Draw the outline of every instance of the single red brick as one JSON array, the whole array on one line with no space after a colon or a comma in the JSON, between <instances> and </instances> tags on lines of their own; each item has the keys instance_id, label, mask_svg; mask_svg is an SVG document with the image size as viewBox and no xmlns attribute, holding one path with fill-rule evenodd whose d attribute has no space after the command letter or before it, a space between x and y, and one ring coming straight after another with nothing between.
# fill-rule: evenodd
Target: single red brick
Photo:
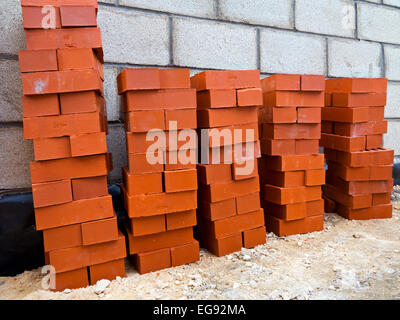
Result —
<instances>
[{"instance_id":1,"label":"single red brick","mask_svg":"<svg viewBox=\"0 0 400 320\"><path fill-rule=\"evenodd\" d=\"M213 254L219 257L227 255L241 250L242 246L242 233L237 233L237 234L217 239L213 238L209 235L203 233L200 235L201 239L200 238L201 247L205 248Z\"/></svg>"},{"instance_id":2,"label":"single red brick","mask_svg":"<svg viewBox=\"0 0 400 320\"><path fill-rule=\"evenodd\" d=\"M236 205L236 198L230 199L212 203L203 201L199 201L199 209L198 211L201 216L208 220L213 221L230 217L234 216L237 212Z\"/></svg>"},{"instance_id":3,"label":"single red brick","mask_svg":"<svg viewBox=\"0 0 400 320\"><path fill-rule=\"evenodd\" d=\"M307 217L318 216L319 216L323 215L325 211L324 208L324 201L323 199L319 199L321 200L311 201L306 203L307 213Z\"/></svg>"},{"instance_id":4,"label":"single red brick","mask_svg":"<svg viewBox=\"0 0 400 320\"><path fill-rule=\"evenodd\" d=\"M152 111L148 110L146 111L135 111L126 113L125 118L127 122L127 131L132 132L146 132L153 129L164 130L165 128L165 118L163 110L156 110Z\"/></svg>"},{"instance_id":5,"label":"single red brick","mask_svg":"<svg viewBox=\"0 0 400 320\"><path fill-rule=\"evenodd\" d=\"M286 221L276 218L272 216L267 216L266 222L266 226L267 230L272 232L279 236L286 236L290 235L306 233L318 231L323 231L323 215L318 216L314 216L305 218L300 220Z\"/></svg>"},{"instance_id":6,"label":"single red brick","mask_svg":"<svg viewBox=\"0 0 400 320\"><path fill-rule=\"evenodd\" d=\"M71 114L91 112L105 112L105 100L95 91L87 91L85 92L80 92L68 93L60 94L60 105L62 114Z\"/></svg>"},{"instance_id":7,"label":"single red brick","mask_svg":"<svg viewBox=\"0 0 400 320\"><path fill-rule=\"evenodd\" d=\"M166 224L167 230L174 230L194 226L197 224L196 211L194 210L190 210L188 211L169 213L166 216Z\"/></svg>"},{"instance_id":8,"label":"single red brick","mask_svg":"<svg viewBox=\"0 0 400 320\"><path fill-rule=\"evenodd\" d=\"M269 185L264 185L264 199L270 202L281 205L288 204L303 202L307 202L307 192L305 187L291 187L283 188L275 186Z\"/></svg>"},{"instance_id":9,"label":"single red brick","mask_svg":"<svg viewBox=\"0 0 400 320\"><path fill-rule=\"evenodd\" d=\"M271 156L263 157L261 160L265 162L268 169L279 171L297 171L302 170L323 169L325 164L324 159L324 154L315 154L313 155L298 155L276 156Z\"/></svg>"},{"instance_id":10,"label":"single red brick","mask_svg":"<svg viewBox=\"0 0 400 320\"><path fill-rule=\"evenodd\" d=\"M195 262L199 260L200 260L200 255L199 242L195 240L194 239L193 243L171 248L171 255L172 267L174 267L186 264Z\"/></svg>"},{"instance_id":11,"label":"single red brick","mask_svg":"<svg viewBox=\"0 0 400 320\"><path fill-rule=\"evenodd\" d=\"M192 129L197 127L197 116L196 109L178 109L176 110L166 110L165 113L165 125L167 129L171 129L169 127L171 121L177 122L176 123L176 129L180 130L181 129Z\"/></svg>"},{"instance_id":12,"label":"single red brick","mask_svg":"<svg viewBox=\"0 0 400 320\"><path fill-rule=\"evenodd\" d=\"M321 123L321 108L307 108L301 107L303 108L298 107L300 108L297 108L297 123Z\"/></svg>"},{"instance_id":13,"label":"single red brick","mask_svg":"<svg viewBox=\"0 0 400 320\"><path fill-rule=\"evenodd\" d=\"M323 75L301 75L301 91L325 91L325 76Z\"/></svg>"},{"instance_id":14,"label":"single red brick","mask_svg":"<svg viewBox=\"0 0 400 320\"><path fill-rule=\"evenodd\" d=\"M256 211L260 209L261 208L260 201L260 194L258 193L252 193L247 195L241 196L236 198L236 210L238 215Z\"/></svg>"},{"instance_id":15,"label":"single red brick","mask_svg":"<svg viewBox=\"0 0 400 320\"><path fill-rule=\"evenodd\" d=\"M35 117L47 116L58 115L60 114L60 108L58 96L57 94L50 94L52 95L29 96L22 96L22 102L23 116L24 118Z\"/></svg>"},{"instance_id":16,"label":"single red brick","mask_svg":"<svg viewBox=\"0 0 400 320\"><path fill-rule=\"evenodd\" d=\"M262 117L259 117L260 122L265 123L295 123L297 120L298 115L295 107L289 107L285 108L281 107L266 107L262 108L263 113Z\"/></svg>"},{"instance_id":17,"label":"single red brick","mask_svg":"<svg viewBox=\"0 0 400 320\"><path fill-rule=\"evenodd\" d=\"M243 247L247 248L251 248L255 247L259 245L265 244L266 240L266 229L264 226L259 228L248 230L243 232Z\"/></svg>"},{"instance_id":18,"label":"single red brick","mask_svg":"<svg viewBox=\"0 0 400 320\"><path fill-rule=\"evenodd\" d=\"M365 147L367 150L381 148L383 147L383 135L381 134L377 134L379 135L368 135L366 138L366 147Z\"/></svg>"},{"instance_id":19,"label":"single red brick","mask_svg":"<svg viewBox=\"0 0 400 320\"><path fill-rule=\"evenodd\" d=\"M370 109L366 107L352 108L342 108L331 107L327 108L322 108L322 120L338 122L347 122L351 123L364 122L369 121L370 115L369 116Z\"/></svg>"},{"instance_id":20,"label":"single red brick","mask_svg":"<svg viewBox=\"0 0 400 320\"><path fill-rule=\"evenodd\" d=\"M390 204L391 202L391 194L389 191L388 193L384 193L374 194L372 196L372 204L373 206L377 206L381 205Z\"/></svg>"},{"instance_id":21,"label":"single red brick","mask_svg":"<svg viewBox=\"0 0 400 320\"><path fill-rule=\"evenodd\" d=\"M71 181L67 180L52 182L46 183L32 184L33 203L35 208L44 207L71 202L72 200Z\"/></svg>"},{"instance_id":22,"label":"single red brick","mask_svg":"<svg viewBox=\"0 0 400 320\"><path fill-rule=\"evenodd\" d=\"M118 93L121 94L127 91L135 90L139 90L160 89L160 74L159 69L155 68L133 68L129 69L125 69L119 74L117 78L118 86Z\"/></svg>"},{"instance_id":23,"label":"single red brick","mask_svg":"<svg viewBox=\"0 0 400 320\"><path fill-rule=\"evenodd\" d=\"M43 10L43 6L50 4L47 3L42 6L26 6L22 5L22 17L24 29L44 29L48 27L55 28L60 28L61 26L60 11L58 7L55 7L53 12L51 12L52 17L55 17L54 21L47 21L50 19L45 19L49 14L49 10ZM54 26L50 24L54 22ZM45 24L42 23L45 22Z\"/></svg>"},{"instance_id":24,"label":"single red brick","mask_svg":"<svg viewBox=\"0 0 400 320\"><path fill-rule=\"evenodd\" d=\"M325 194L330 198L341 204L353 209L359 209L366 208L372 206L372 196L371 194L363 195L348 195L344 193L341 192L334 187L329 185L325 185L324 188L324 194Z\"/></svg>"},{"instance_id":25,"label":"single red brick","mask_svg":"<svg viewBox=\"0 0 400 320\"><path fill-rule=\"evenodd\" d=\"M57 50L58 66L60 71L67 70L76 70L93 69L98 70L100 76L104 81L104 75L103 66L93 50L89 48L72 48L70 49L61 49Z\"/></svg>"},{"instance_id":26,"label":"single red brick","mask_svg":"<svg viewBox=\"0 0 400 320\"><path fill-rule=\"evenodd\" d=\"M75 289L87 287L89 283L87 268L80 268L80 269L59 273L50 273L50 287L52 291L63 291L66 289Z\"/></svg>"},{"instance_id":27,"label":"single red brick","mask_svg":"<svg viewBox=\"0 0 400 320\"><path fill-rule=\"evenodd\" d=\"M148 273L172 267L170 249L163 249L161 250L156 250L147 252L139 253L133 258L135 267L138 271L141 275L142 274Z\"/></svg>"},{"instance_id":28,"label":"single red brick","mask_svg":"<svg viewBox=\"0 0 400 320\"><path fill-rule=\"evenodd\" d=\"M107 145L106 136L105 132L100 132L96 133L85 134L75 135L70 135L70 143L71 153L73 157L85 156L90 155L103 154L107 153Z\"/></svg>"},{"instance_id":29,"label":"single red brick","mask_svg":"<svg viewBox=\"0 0 400 320\"><path fill-rule=\"evenodd\" d=\"M84 246L86 246L118 240L119 234L118 236L118 232L117 217L112 217L114 218L107 219L88 222L81 224L82 232L82 242Z\"/></svg>"},{"instance_id":30,"label":"single red brick","mask_svg":"<svg viewBox=\"0 0 400 320\"><path fill-rule=\"evenodd\" d=\"M78 200L94 198L106 196L108 195L107 176L100 176L96 177L91 177L71 180L72 186L73 199Z\"/></svg>"},{"instance_id":31,"label":"single red brick","mask_svg":"<svg viewBox=\"0 0 400 320\"><path fill-rule=\"evenodd\" d=\"M294 153L296 149L296 140L292 139L284 139L280 140L274 139L261 139L260 144L261 142L261 153L267 155L277 156L284 155L289 155Z\"/></svg>"},{"instance_id":32,"label":"single red brick","mask_svg":"<svg viewBox=\"0 0 400 320\"><path fill-rule=\"evenodd\" d=\"M319 150L319 145L320 141L315 139L304 139L300 140L295 140L295 153L298 155L303 155L318 154Z\"/></svg>"},{"instance_id":33,"label":"single red brick","mask_svg":"<svg viewBox=\"0 0 400 320\"><path fill-rule=\"evenodd\" d=\"M324 133L333 134L334 132L334 123L330 121L322 121L321 126L321 132Z\"/></svg>"},{"instance_id":34,"label":"single red brick","mask_svg":"<svg viewBox=\"0 0 400 320\"><path fill-rule=\"evenodd\" d=\"M237 97L237 106L241 107L252 106L262 106L263 104L263 99L262 92L260 88L251 88L247 89L241 89L236 91Z\"/></svg>"},{"instance_id":35,"label":"single red brick","mask_svg":"<svg viewBox=\"0 0 400 320\"><path fill-rule=\"evenodd\" d=\"M20 71L21 73L32 72L53 71L57 71L58 69L56 50L28 50L24 51L18 51L19 59Z\"/></svg>"},{"instance_id":36,"label":"single red brick","mask_svg":"<svg viewBox=\"0 0 400 320\"><path fill-rule=\"evenodd\" d=\"M228 126L241 124L252 123L257 123L258 119L257 114L257 107L248 107L246 108L225 108L215 109L199 110L197 114L198 120L198 128L208 128Z\"/></svg>"},{"instance_id":37,"label":"single red brick","mask_svg":"<svg viewBox=\"0 0 400 320\"><path fill-rule=\"evenodd\" d=\"M260 88L260 74L259 70L229 70L225 71L221 70L209 70L198 73L191 78L191 87L195 88L199 91L211 89L228 89L255 88Z\"/></svg>"},{"instance_id":38,"label":"single red brick","mask_svg":"<svg viewBox=\"0 0 400 320\"><path fill-rule=\"evenodd\" d=\"M275 74L277 75L270 76L261 80L261 86L263 92L278 91L300 91L301 87L301 80L300 75L279 74Z\"/></svg>"},{"instance_id":39,"label":"single red brick","mask_svg":"<svg viewBox=\"0 0 400 320\"><path fill-rule=\"evenodd\" d=\"M371 121L384 121L385 107L381 106L373 106L375 107L370 107L368 108L369 112L369 115L368 120Z\"/></svg>"},{"instance_id":40,"label":"single red brick","mask_svg":"<svg viewBox=\"0 0 400 320\"><path fill-rule=\"evenodd\" d=\"M348 152L361 151L365 150L366 144L366 136L358 137L351 137L341 136L333 134L328 134L322 133L321 138L320 145L327 148L332 149Z\"/></svg>"},{"instance_id":41,"label":"single red brick","mask_svg":"<svg viewBox=\"0 0 400 320\"><path fill-rule=\"evenodd\" d=\"M63 27L86 27L97 26L97 8L90 6L60 6L61 23Z\"/></svg>"},{"instance_id":42,"label":"single red brick","mask_svg":"<svg viewBox=\"0 0 400 320\"><path fill-rule=\"evenodd\" d=\"M127 167L123 167L122 170L123 182L127 192L127 193L131 195L142 194L163 193L163 176L161 172L157 173L139 174L130 174Z\"/></svg>"},{"instance_id":43,"label":"single red brick","mask_svg":"<svg viewBox=\"0 0 400 320\"><path fill-rule=\"evenodd\" d=\"M329 198L325 195L323 196L324 200L324 209L326 213L335 213L337 212L336 203L335 201Z\"/></svg>"},{"instance_id":44,"label":"single red brick","mask_svg":"<svg viewBox=\"0 0 400 320\"><path fill-rule=\"evenodd\" d=\"M70 139L67 137L61 137L57 138L34 139L33 142L35 158L36 161L59 159L71 157Z\"/></svg>"},{"instance_id":45,"label":"single red brick","mask_svg":"<svg viewBox=\"0 0 400 320\"><path fill-rule=\"evenodd\" d=\"M210 90L201 91L197 92L197 103L198 109L216 108L235 107L236 105L236 90L232 89L214 89Z\"/></svg>"},{"instance_id":46,"label":"single red brick","mask_svg":"<svg viewBox=\"0 0 400 320\"><path fill-rule=\"evenodd\" d=\"M200 164L197 166L198 180L200 184L211 184L223 182L228 182L232 180L231 164L225 164L212 164L206 165Z\"/></svg>"},{"instance_id":47,"label":"single red brick","mask_svg":"<svg viewBox=\"0 0 400 320\"><path fill-rule=\"evenodd\" d=\"M305 185L308 186L324 185L325 183L325 170L308 170L306 171L305 172Z\"/></svg>"},{"instance_id":48,"label":"single red brick","mask_svg":"<svg viewBox=\"0 0 400 320\"><path fill-rule=\"evenodd\" d=\"M90 281L90 285L95 285L99 280L106 279L112 281L118 277L122 277L121 278L125 277L125 266L124 259L119 259L112 261L95 265L89 267Z\"/></svg>"},{"instance_id":49,"label":"single red brick","mask_svg":"<svg viewBox=\"0 0 400 320\"><path fill-rule=\"evenodd\" d=\"M139 218L134 218L129 220L129 229L133 236L136 237L153 234L161 233L166 231L166 220L165 215L156 215L154 216L145 217Z\"/></svg>"},{"instance_id":50,"label":"single red brick","mask_svg":"<svg viewBox=\"0 0 400 320\"><path fill-rule=\"evenodd\" d=\"M298 187L305 186L305 171L287 171L285 172L268 170L265 173L263 181L267 184L268 184L281 187Z\"/></svg>"},{"instance_id":51,"label":"single red brick","mask_svg":"<svg viewBox=\"0 0 400 320\"><path fill-rule=\"evenodd\" d=\"M183 69L159 69L160 84L160 88L163 89L186 89L190 88L190 70L186 68L181 68Z\"/></svg>"},{"instance_id":52,"label":"single red brick","mask_svg":"<svg viewBox=\"0 0 400 320\"><path fill-rule=\"evenodd\" d=\"M273 92L263 92L264 106L267 107L315 107L320 108L324 107L325 101L325 97L323 92L306 92L284 91L277 91Z\"/></svg>"},{"instance_id":53,"label":"single red brick","mask_svg":"<svg viewBox=\"0 0 400 320\"><path fill-rule=\"evenodd\" d=\"M82 233L80 223L71 225L60 227L43 230L43 238L44 248L45 252L48 252L56 250L74 247L82 246Z\"/></svg>"},{"instance_id":54,"label":"single red brick","mask_svg":"<svg viewBox=\"0 0 400 320\"><path fill-rule=\"evenodd\" d=\"M338 207L338 214L348 219L353 220L358 220L381 219L388 219L392 218L392 205L390 204L388 205L382 205L361 209L351 209L347 207L340 205Z\"/></svg>"},{"instance_id":55,"label":"single red brick","mask_svg":"<svg viewBox=\"0 0 400 320\"><path fill-rule=\"evenodd\" d=\"M307 217L307 209L306 202L294 203L295 204L280 205L266 201L264 201L263 206L266 216L271 215L275 217L283 220L288 221L303 219Z\"/></svg>"}]
</instances>

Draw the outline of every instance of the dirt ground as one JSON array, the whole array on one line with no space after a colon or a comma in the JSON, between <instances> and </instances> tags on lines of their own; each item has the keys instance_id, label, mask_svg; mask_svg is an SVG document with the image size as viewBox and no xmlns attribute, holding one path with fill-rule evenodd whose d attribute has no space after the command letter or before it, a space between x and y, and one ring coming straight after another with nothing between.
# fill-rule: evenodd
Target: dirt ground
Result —
<instances>
[{"instance_id":1,"label":"dirt ground","mask_svg":"<svg viewBox=\"0 0 400 320\"><path fill-rule=\"evenodd\" d=\"M13 277L0 277L0 299L138 299L400 299L400 202L395 202L393 218L385 220L357 221L348 221L335 214L326 214L324 231L305 235L299 235L282 238L267 234L267 244L250 250L244 249L240 252L221 258L214 257L205 250L201 250L201 261L191 264L140 276L127 262L127 278L114 280L110 283L106 282L102 289L98 285L76 290L67 290L57 294L41 288L42 281L41 268Z\"/></svg>"}]
</instances>

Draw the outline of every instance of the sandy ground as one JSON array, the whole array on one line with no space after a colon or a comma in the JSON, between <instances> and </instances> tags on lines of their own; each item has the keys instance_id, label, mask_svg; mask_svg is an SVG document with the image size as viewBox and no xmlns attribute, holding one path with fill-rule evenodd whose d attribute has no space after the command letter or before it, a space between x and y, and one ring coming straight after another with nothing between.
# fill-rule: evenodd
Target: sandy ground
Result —
<instances>
[{"instance_id":1,"label":"sandy ground","mask_svg":"<svg viewBox=\"0 0 400 320\"><path fill-rule=\"evenodd\" d=\"M326 214L324 231L310 234L280 238L271 234L267 234L267 244L250 250L244 249L238 253L219 258L213 256L203 249L201 253L201 261L187 265L141 276L127 263L127 278L113 280L104 291L96 293L96 286L56 293L41 289L41 269L26 272L15 277L0 277L0 299L173 299L400 299L400 202L395 202L393 219L364 221L348 221L335 214Z\"/></svg>"}]
</instances>

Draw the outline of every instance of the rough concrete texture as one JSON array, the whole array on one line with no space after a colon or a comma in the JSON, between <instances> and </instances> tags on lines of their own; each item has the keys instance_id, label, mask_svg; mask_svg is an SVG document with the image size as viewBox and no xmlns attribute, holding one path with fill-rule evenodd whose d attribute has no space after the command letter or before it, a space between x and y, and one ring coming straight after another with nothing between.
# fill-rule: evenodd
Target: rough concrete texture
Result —
<instances>
[{"instance_id":1,"label":"rough concrete texture","mask_svg":"<svg viewBox=\"0 0 400 320\"><path fill-rule=\"evenodd\" d=\"M0 53L17 54L18 51L25 49L25 39L23 29L20 0L1 0L0 3Z\"/></svg>"},{"instance_id":2,"label":"rough concrete texture","mask_svg":"<svg viewBox=\"0 0 400 320\"><path fill-rule=\"evenodd\" d=\"M151 65L165 65L169 63L169 52L168 54L169 42L168 17L151 14L137 13L131 13L124 10L111 8L103 8L99 10L98 19L98 24L101 29L103 42L104 46L105 60L109 62Z\"/></svg>"},{"instance_id":3,"label":"rough concrete texture","mask_svg":"<svg viewBox=\"0 0 400 320\"><path fill-rule=\"evenodd\" d=\"M394 149L395 151L395 155L400 155L400 138L399 140L400 134L400 121L396 120L392 120L388 122L388 133L384 135L383 139L384 141L384 147L387 148Z\"/></svg>"},{"instance_id":4,"label":"rough concrete texture","mask_svg":"<svg viewBox=\"0 0 400 320\"><path fill-rule=\"evenodd\" d=\"M267 73L292 73L323 74L325 71L325 63L326 59L325 50L325 40L321 38L293 33L271 30L261 30L260 41L261 71Z\"/></svg>"},{"instance_id":5,"label":"rough concrete texture","mask_svg":"<svg viewBox=\"0 0 400 320\"><path fill-rule=\"evenodd\" d=\"M361 40L362 39L396 44L400 44L400 11L397 9L378 6L358 2L357 6L358 10L358 34Z\"/></svg>"},{"instance_id":6,"label":"rough concrete texture","mask_svg":"<svg viewBox=\"0 0 400 320\"><path fill-rule=\"evenodd\" d=\"M297 0L295 5L296 25L297 30L323 34L349 37L353 37L355 32L355 9L353 1L345 0L327 0L323 1L305 0Z\"/></svg>"},{"instance_id":7,"label":"rough concrete texture","mask_svg":"<svg viewBox=\"0 0 400 320\"><path fill-rule=\"evenodd\" d=\"M122 124L113 124L109 126L109 134L107 138L108 151L112 153L113 162L114 170L109 174L109 178L112 183L121 180L121 168L127 165L127 159L125 133L124 128Z\"/></svg>"},{"instance_id":8,"label":"rough concrete texture","mask_svg":"<svg viewBox=\"0 0 400 320\"><path fill-rule=\"evenodd\" d=\"M387 105L385 109L385 117L388 118L400 118L400 83L392 82L388 82L388 88Z\"/></svg>"},{"instance_id":9,"label":"rough concrete texture","mask_svg":"<svg viewBox=\"0 0 400 320\"><path fill-rule=\"evenodd\" d=\"M0 91L0 122L22 122L22 112L21 99L22 95L21 80L18 61L16 60L8 60L0 58L0 84L1 82Z\"/></svg>"},{"instance_id":10,"label":"rough concrete texture","mask_svg":"<svg viewBox=\"0 0 400 320\"><path fill-rule=\"evenodd\" d=\"M215 0L161 0L163 1L155 0L119 0L119 4L121 5L154 10L157 11L168 12L178 14L200 17L206 17L210 18L215 17L216 8L215 7Z\"/></svg>"},{"instance_id":11,"label":"rough concrete texture","mask_svg":"<svg viewBox=\"0 0 400 320\"><path fill-rule=\"evenodd\" d=\"M292 0L249 0L245 1L229 0L219 0L219 8L220 18L224 20L235 21L258 25L263 25L289 29L293 28L292 5Z\"/></svg>"},{"instance_id":12,"label":"rough concrete texture","mask_svg":"<svg viewBox=\"0 0 400 320\"><path fill-rule=\"evenodd\" d=\"M105 97L107 104L107 113L108 121L118 121L120 118L121 109L120 108L120 98L118 94L117 85L116 79L119 73L118 68L110 66L104 66L104 70L105 78L104 85Z\"/></svg>"},{"instance_id":13,"label":"rough concrete texture","mask_svg":"<svg viewBox=\"0 0 400 320\"><path fill-rule=\"evenodd\" d=\"M173 61L175 65L182 66L205 68L230 69L257 69L256 37L256 30L246 27L216 23L206 21L182 19L174 19L173 24Z\"/></svg>"},{"instance_id":14,"label":"rough concrete texture","mask_svg":"<svg viewBox=\"0 0 400 320\"><path fill-rule=\"evenodd\" d=\"M381 47L379 44L370 42L363 41L335 39L328 39L328 53L329 59L328 72L328 76L335 77L382 77L381 62Z\"/></svg>"},{"instance_id":15,"label":"rough concrete texture","mask_svg":"<svg viewBox=\"0 0 400 320\"><path fill-rule=\"evenodd\" d=\"M98 286L91 286L86 288L55 293L41 289L42 276L39 269L26 272L16 277L0 278L0 299L91 299L95 300L132 299L155 299L159 300L178 299L293 299L302 300L325 299L400 299L400 289L398 285L400 279L400 239L398 231L400 227L400 213L395 210L393 219L362 221L348 221L335 214L326 214L324 231L281 238L268 234L266 244L249 250L244 248L241 252L218 258L201 249L201 261L192 264L143 275L139 275L131 266L127 266L127 278L113 280L104 290L97 290Z\"/></svg>"},{"instance_id":16,"label":"rough concrete texture","mask_svg":"<svg viewBox=\"0 0 400 320\"><path fill-rule=\"evenodd\" d=\"M385 58L385 68L386 76L389 80L393 80L400 81L400 47L390 46L384 46Z\"/></svg>"},{"instance_id":17,"label":"rough concrete texture","mask_svg":"<svg viewBox=\"0 0 400 320\"><path fill-rule=\"evenodd\" d=\"M23 129L19 127L10 127L6 126L4 127L0 127L0 144L1 148L0 157L0 190L4 189L27 188L31 187L30 176L30 170L29 163L34 160L32 142L23 140Z\"/></svg>"},{"instance_id":18,"label":"rough concrete texture","mask_svg":"<svg viewBox=\"0 0 400 320\"><path fill-rule=\"evenodd\" d=\"M383 3L389 5L397 7L400 7L400 1L396 0L383 0ZM375 0L377 1L379 0Z\"/></svg>"}]
</instances>

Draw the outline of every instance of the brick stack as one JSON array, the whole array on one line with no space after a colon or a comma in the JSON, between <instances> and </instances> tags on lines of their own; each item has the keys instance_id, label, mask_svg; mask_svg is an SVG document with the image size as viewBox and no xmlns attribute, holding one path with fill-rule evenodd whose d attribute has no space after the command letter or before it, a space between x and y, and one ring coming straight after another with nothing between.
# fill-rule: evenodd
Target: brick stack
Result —
<instances>
[{"instance_id":1,"label":"brick stack","mask_svg":"<svg viewBox=\"0 0 400 320\"><path fill-rule=\"evenodd\" d=\"M259 192L259 181L256 158L260 155L257 118L257 106L262 105L259 70L249 71L206 71L196 75L191 78L192 87L197 89L197 113L201 152L200 163L198 167L199 191L199 203L197 236L200 240L201 246L206 248L215 255L220 256L239 251L244 247L249 248L265 243L266 239L263 212L260 205ZM242 172L246 166L249 170ZM218 155L214 159L213 154Z\"/></svg>"},{"instance_id":2,"label":"brick stack","mask_svg":"<svg viewBox=\"0 0 400 320\"><path fill-rule=\"evenodd\" d=\"M197 146L195 137L196 119L196 91L190 88L190 74L188 69L150 69L125 69L118 77L119 94L123 95L122 102L125 120L126 138L129 165L123 169L123 190L125 205L129 218L127 225L129 254L140 274L199 261L199 245L193 236L193 228L196 224L197 190L196 150ZM155 162L149 158L153 153L159 160Z\"/></svg>"},{"instance_id":3,"label":"brick stack","mask_svg":"<svg viewBox=\"0 0 400 320\"><path fill-rule=\"evenodd\" d=\"M327 210L336 211L342 216L348 219L369 219L388 218L392 217L391 194L393 186L392 171L394 151L383 148L383 134L387 132L387 123L384 119L384 107L386 103L387 79L352 79L326 79L326 106L323 110L323 123L321 144L324 148L328 164L327 177L327 183L324 187L324 194Z\"/></svg>"},{"instance_id":4,"label":"brick stack","mask_svg":"<svg viewBox=\"0 0 400 320\"><path fill-rule=\"evenodd\" d=\"M261 80L261 85L263 92L263 107L259 109L259 118L261 137L261 147L262 157L259 161L259 170L261 185L261 198L265 214L267 230L281 236L304 233L322 230L323 226L324 203L321 194L321 186L325 183L324 160L324 155L319 153L319 141L321 134L321 109L324 105L325 77L317 75L275 75Z\"/></svg>"},{"instance_id":5,"label":"brick stack","mask_svg":"<svg viewBox=\"0 0 400 320\"><path fill-rule=\"evenodd\" d=\"M24 133L25 139L33 140L35 161L31 163L31 178L37 230L43 230L46 263L52 265L50 277L51 288L55 290L84 287L105 278L110 279L125 275L124 260L126 253L124 235L118 232L117 220L107 186L107 174L111 170L112 160L107 151L106 139L107 127L106 108L102 86L103 74L100 30L96 26L97 1L73 1L74 6L64 6L72 1L35 1L21 0L27 50L19 52L19 59L23 90L22 100ZM44 4L54 5L55 29L43 30L42 25L42 8Z\"/></svg>"}]
</instances>

